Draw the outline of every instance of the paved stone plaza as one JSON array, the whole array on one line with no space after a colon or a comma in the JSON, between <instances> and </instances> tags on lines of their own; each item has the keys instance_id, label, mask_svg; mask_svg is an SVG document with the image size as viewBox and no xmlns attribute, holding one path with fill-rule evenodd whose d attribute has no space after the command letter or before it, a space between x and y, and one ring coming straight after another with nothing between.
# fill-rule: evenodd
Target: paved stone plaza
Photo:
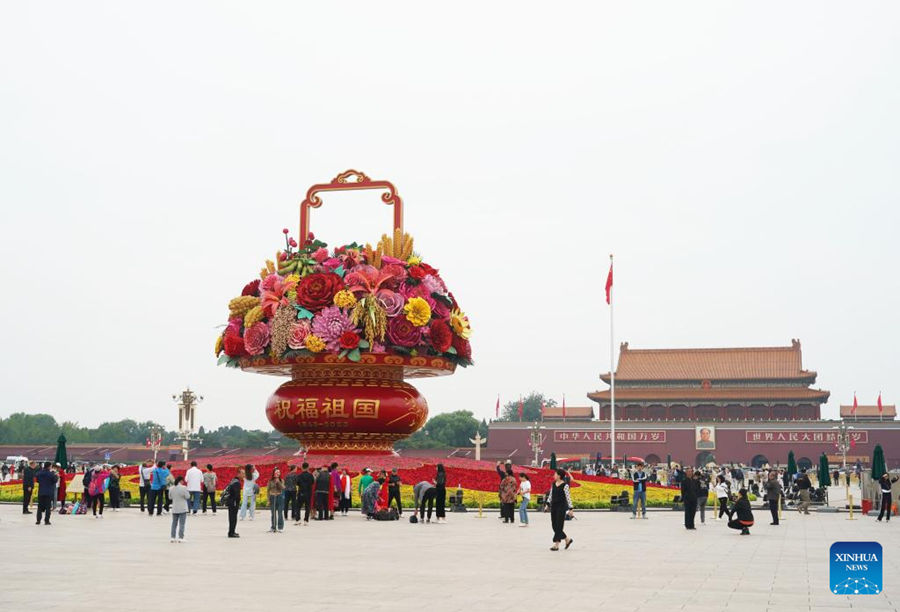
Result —
<instances>
[{"instance_id":1,"label":"paved stone plaza","mask_svg":"<svg viewBox=\"0 0 900 612\"><path fill-rule=\"evenodd\" d=\"M550 552L549 515L531 513L532 527L525 529L501 524L495 512L479 520L474 513L450 515L448 524L412 525L405 520L390 523L366 522L357 514L308 527L286 526L285 534L268 534L268 511L257 512L256 520L239 522L240 539L226 540L226 515L189 517L185 544L169 543L169 516L149 518L133 509L107 514L103 521L87 516L54 516L52 527L37 526L14 505L0 506L0 577L0 610L212 609L227 596L234 610L304 609L309 610L547 610L697 610L777 611L847 609L900 610L900 520L882 525L870 517L848 522L845 514L787 515L781 527L770 527L766 512L755 510L758 525L747 538L710 519L694 533L682 529L680 513L656 510L647 521L632 521L626 513L580 513L568 531L576 541L570 551ZM836 596L828 591L828 548L838 540L877 540L884 546L885 593L873 596Z\"/></svg>"}]
</instances>

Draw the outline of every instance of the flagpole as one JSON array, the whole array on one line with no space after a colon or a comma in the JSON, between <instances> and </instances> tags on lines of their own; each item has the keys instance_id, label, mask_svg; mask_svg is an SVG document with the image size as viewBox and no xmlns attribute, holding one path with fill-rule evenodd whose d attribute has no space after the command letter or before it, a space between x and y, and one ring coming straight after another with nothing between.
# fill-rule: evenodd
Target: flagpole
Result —
<instances>
[{"instance_id":1,"label":"flagpole","mask_svg":"<svg viewBox=\"0 0 900 612\"><path fill-rule=\"evenodd\" d=\"M610 320L610 388L611 392L610 396L611 400L610 424L611 460L611 468L615 460L615 380L614 341L614 288L610 285L609 292ZM610 254L610 274L612 274L613 268L613 254Z\"/></svg>"}]
</instances>

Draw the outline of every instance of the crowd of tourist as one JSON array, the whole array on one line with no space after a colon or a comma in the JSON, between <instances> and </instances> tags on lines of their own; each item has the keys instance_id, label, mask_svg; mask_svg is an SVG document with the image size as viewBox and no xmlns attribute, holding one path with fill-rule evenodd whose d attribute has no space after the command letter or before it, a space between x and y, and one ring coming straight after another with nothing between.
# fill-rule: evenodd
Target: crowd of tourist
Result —
<instances>
[{"instance_id":1,"label":"crowd of tourist","mask_svg":"<svg viewBox=\"0 0 900 612\"><path fill-rule=\"evenodd\" d=\"M285 473L275 466L265 479L271 533L283 533L286 523L303 526L348 515L354 493L361 498L361 515L368 520L395 520L402 516L401 479L397 471L364 469L355 488L348 470L335 463L320 466L290 465ZM777 526L787 495L796 498L798 513L808 514L814 488L804 468L793 474L779 468L752 471L747 479L742 468L694 469L677 467L665 476L680 488L686 530L696 530L695 519L705 524L707 499L712 491L718 511L717 520L727 516L727 526L748 536L754 521L749 495L761 496L772 516L770 525ZM171 463L148 461L139 466L139 509L151 517L171 514L170 541L183 542L188 514L215 513L223 505L228 513L228 538L238 538L237 521L255 520L257 496L261 493L259 470L251 463L238 468L217 501L218 476L210 463L202 470L194 460L183 477L173 475ZM14 474L23 480L23 513L31 514L30 505L37 499L37 524L50 525L50 514L59 507L60 513L90 514L102 519L107 495L110 509L119 510L121 499L119 467L102 464L87 465L67 484L59 464L30 462L20 465ZM519 526L529 527L528 507L532 496L531 480L525 472L515 473L511 462L496 462L501 518L504 524L515 524L517 503ZM412 523L446 522L446 496L447 476L442 464L437 464L433 478L413 484ZM565 522L574 518L568 471L555 469L553 485L544 494L543 510L550 513L554 551L571 546L573 540L565 532ZM647 519L647 486L660 480L656 468L647 470L641 461L629 468L590 466L584 473L625 475L633 483L632 519ZM898 479L885 475L879 482L883 496L879 521L891 516L891 487Z\"/></svg>"}]
</instances>

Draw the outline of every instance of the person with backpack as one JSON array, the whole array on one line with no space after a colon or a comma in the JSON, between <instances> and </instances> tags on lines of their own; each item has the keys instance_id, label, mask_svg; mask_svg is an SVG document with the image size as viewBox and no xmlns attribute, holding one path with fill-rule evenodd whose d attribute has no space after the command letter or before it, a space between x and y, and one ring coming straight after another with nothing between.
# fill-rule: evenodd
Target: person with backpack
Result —
<instances>
[{"instance_id":1,"label":"person with backpack","mask_svg":"<svg viewBox=\"0 0 900 612\"><path fill-rule=\"evenodd\" d=\"M232 538L240 537L236 532L236 528L238 517L238 508L241 502L242 482L244 475L244 468L238 467L235 474L230 483L226 486L221 495L220 500L221 505L226 507L228 514L228 518L229 528L227 537Z\"/></svg>"},{"instance_id":2,"label":"person with backpack","mask_svg":"<svg viewBox=\"0 0 900 612\"><path fill-rule=\"evenodd\" d=\"M170 490L172 516L171 531L171 543L184 542L184 535L186 520L189 509L189 505L193 497L188 489L182 476L178 476L173 479L173 484ZM176 531L178 536L176 541Z\"/></svg>"},{"instance_id":3,"label":"person with backpack","mask_svg":"<svg viewBox=\"0 0 900 612\"><path fill-rule=\"evenodd\" d=\"M206 464L206 473L203 473L203 486L204 488L202 502L202 512L207 513L207 501L209 500L213 516L215 515L217 510L216 499L217 476L213 469L212 464Z\"/></svg>"},{"instance_id":4,"label":"person with backpack","mask_svg":"<svg viewBox=\"0 0 900 612\"><path fill-rule=\"evenodd\" d=\"M283 532L284 522L284 515L283 511L284 505L284 480L281 476L281 468L275 467L269 480L267 486L267 493L268 501L271 517L271 533Z\"/></svg>"},{"instance_id":5,"label":"person with backpack","mask_svg":"<svg viewBox=\"0 0 900 612\"><path fill-rule=\"evenodd\" d=\"M148 516L153 516L154 505L155 506L157 516L161 516L162 514L164 500L166 493L167 480L170 476L170 472L166 467L165 461L160 460L155 467L151 470L150 493L148 503Z\"/></svg>"},{"instance_id":6,"label":"person with backpack","mask_svg":"<svg viewBox=\"0 0 900 612\"><path fill-rule=\"evenodd\" d=\"M103 467L97 464L93 469L89 487L90 499L90 504L94 518L98 518L103 518L104 501L104 497L107 485L107 479L110 473ZM98 516L98 505L99 507L99 517Z\"/></svg>"},{"instance_id":7,"label":"person with backpack","mask_svg":"<svg viewBox=\"0 0 900 612\"><path fill-rule=\"evenodd\" d=\"M240 520L244 520L246 516L249 507L250 521L254 520L256 503L256 496L260 490L256 480L259 478L259 473L252 464L247 464L244 468L243 493L243 497L240 508Z\"/></svg>"}]
</instances>

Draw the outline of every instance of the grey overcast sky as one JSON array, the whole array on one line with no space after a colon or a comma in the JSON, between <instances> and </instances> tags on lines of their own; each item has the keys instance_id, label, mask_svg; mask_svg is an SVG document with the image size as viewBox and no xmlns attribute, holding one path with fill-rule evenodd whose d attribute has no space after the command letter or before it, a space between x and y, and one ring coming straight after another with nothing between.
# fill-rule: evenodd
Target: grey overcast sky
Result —
<instances>
[{"instance_id":1,"label":"grey overcast sky","mask_svg":"<svg viewBox=\"0 0 900 612\"><path fill-rule=\"evenodd\" d=\"M491 418L498 393L503 402L534 389L581 406L609 366L609 312L602 296L610 251L616 254L616 339L637 348L786 345L801 338L805 367L819 371L817 386L833 392L823 414L832 418L856 390L861 403L900 401L900 295L898 237L900 226L900 4L893 2L669 2L243 3L15 2L0 8L0 268L3 280L0 414L41 411L86 425L129 417L177 423L171 396L187 384L205 396L199 422L268 428L263 404L279 380L217 367L211 349L232 299L282 243L281 227L297 228L299 202L308 187L351 167L395 183L406 204L406 226L426 260L439 268L473 323L476 367L420 384L433 414L462 408ZM313 214L312 230L331 243L375 241L390 226L390 210L370 195L332 196Z\"/></svg>"}]
</instances>

